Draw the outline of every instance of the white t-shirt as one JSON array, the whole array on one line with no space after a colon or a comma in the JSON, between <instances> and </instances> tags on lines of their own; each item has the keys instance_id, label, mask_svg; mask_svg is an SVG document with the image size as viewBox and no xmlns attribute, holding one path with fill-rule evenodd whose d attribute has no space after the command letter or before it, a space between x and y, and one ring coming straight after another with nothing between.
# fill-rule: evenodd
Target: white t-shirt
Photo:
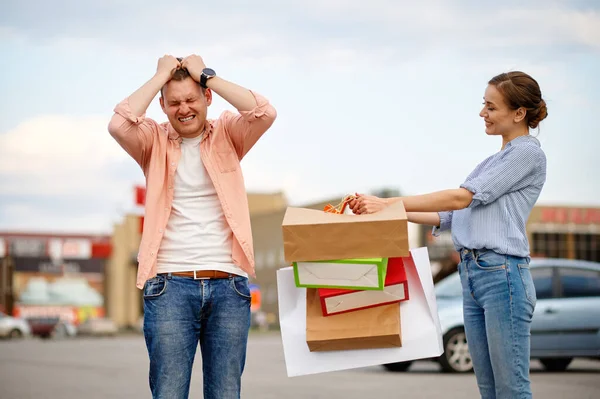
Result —
<instances>
[{"instance_id":1,"label":"white t-shirt","mask_svg":"<svg viewBox=\"0 0 600 399\"><path fill-rule=\"evenodd\" d=\"M201 136L189 139L183 138L181 145L181 157L175 174L174 195L171 212L169 218L158 253L157 262L157 272L162 273L198 270L217 270L232 273L246 277L246 273L234 264L232 260L232 247L233 233L226 220L214 186L201 160L200 148Z\"/></svg>"}]
</instances>

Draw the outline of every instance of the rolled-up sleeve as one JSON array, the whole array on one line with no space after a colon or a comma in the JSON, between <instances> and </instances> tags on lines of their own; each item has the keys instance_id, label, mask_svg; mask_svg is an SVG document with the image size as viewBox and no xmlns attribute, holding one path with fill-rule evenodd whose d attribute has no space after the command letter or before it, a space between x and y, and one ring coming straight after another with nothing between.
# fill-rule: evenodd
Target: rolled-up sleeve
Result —
<instances>
[{"instance_id":1,"label":"rolled-up sleeve","mask_svg":"<svg viewBox=\"0 0 600 399\"><path fill-rule=\"evenodd\" d=\"M140 124L144 122L146 115L145 113L140 116L137 116L133 114L129 105L129 100L130 99L126 98L117 105L114 110L115 114L122 116L125 119L134 124Z\"/></svg>"},{"instance_id":2,"label":"rolled-up sleeve","mask_svg":"<svg viewBox=\"0 0 600 399\"><path fill-rule=\"evenodd\" d=\"M521 145L505 149L506 153L495 163L489 166L485 171L473 178L468 178L460 187L468 190L473 193L473 199L468 207L475 207L481 205L486 205L493 202L503 195L510 192L518 190L528 185L533 183L540 173L544 170L545 157L539 146L534 145Z\"/></svg>"},{"instance_id":3,"label":"rolled-up sleeve","mask_svg":"<svg viewBox=\"0 0 600 399\"><path fill-rule=\"evenodd\" d=\"M275 109L265 97L255 92L251 91L256 101L257 105L252 109L248 111L240 111L236 113L230 111L226 111L221 115L221 119L241 160L245 155L255 144L258 140L271 126L276 119L277 113Z\"/></svg>"},{"instance_id":4,"label":"rolled-up sleeve","mask_svg":"<svg viewBox=\"0 0 600 399\"><path fill-rule=\"evenodd\" d=\"M436 237L440 235L442 232L447 231L451 229L453 213L453 211L449 211L445 212L438 212L438 213L440 220L440 225L438 226L434 226L432 231L432 235Z\"/></svg>"},{"instance_id":5,"label":"rolled-up sleeve","mask_svg":"<svg viewBox=\"0 0 600 399\"><path fill-rule=\"evenodd\" d=\"M254 97L257 104L252 110L248 111L239 111L245 121L252 122L259 118L270 119L274 120L276 116L275 109L271 105L269 101L264 97L256 92L250 91Z\"/></svg>"},{"instance_id":6,"label":"rolled-up sleeve","mask_svg":"<svg viewBox=\"0 0 600 399\"><path fill-rule=\"evenodd\" d=\"M114 114L109 123L108 130L111 135L126 152L145 170L155 135L158 131L158 124L154 121L148 118L144 114L140 116L136 116L132 112L127 98L119 103L114 110Z\"/></svg>"}]
</instances>

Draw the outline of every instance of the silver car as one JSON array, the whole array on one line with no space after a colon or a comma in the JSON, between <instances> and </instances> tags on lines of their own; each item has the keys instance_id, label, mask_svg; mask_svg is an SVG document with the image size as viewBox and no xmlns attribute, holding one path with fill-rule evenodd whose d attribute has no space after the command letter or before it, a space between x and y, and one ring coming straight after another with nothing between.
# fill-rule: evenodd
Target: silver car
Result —
<instances>
[{"instance_id":1,"label":"silver car","mask_svg":"<svg viewBox=\"0 0 600 399\"><path fill-rule=\"evenodd\" d=\"M9 316L0 311L0 338L18 339L19 338L27 337L31 335L31 329L27 321L23 319Z\"/></svg>"},{"instance_id":2,"label":"silver car","mask_svg":"<svg viewBox=\"0 0 600 399\"><path fill-rule=\"evenodd\" d=\"M543 259L533 258L530 265L537 296L537 302L531 326L531 358L539 360L548 371L565 371L574 358L579 357L591 358L600 360L600 263L563 259ZM471 372L473 368L464 331L462 300L462 291L459 274L455 272L438 283L435 288L445 351L439 358L431 359L440 363L443 371L450 372ZM406 371L412 362L402 362L383 365L389 371Z\"/></svg>"}]
</instances>

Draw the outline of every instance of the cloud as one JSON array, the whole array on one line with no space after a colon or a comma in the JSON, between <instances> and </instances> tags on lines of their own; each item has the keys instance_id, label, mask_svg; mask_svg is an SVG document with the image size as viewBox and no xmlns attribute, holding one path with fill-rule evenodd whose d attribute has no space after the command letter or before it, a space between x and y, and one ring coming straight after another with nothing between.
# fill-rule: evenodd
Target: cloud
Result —
<instances>
[{"instance_id":1,"label":"cloud","mask_svg":"<svg viewBox=\"0 0 600 399\"><path fill-rule=\"evenodd\" d=\"M53 3L24 1L12 4L0 22L2 36L20 35L35 43L42 42L75 46L100 43L124 53L146 54L151 51L155 54L166 52L184 54L198 51L219 59L235 59L243 64L259 61L265 65L270 63L312 65L319 60L350 66L367 58L373 64L378 61L397 62L435 50L452 49L480 58L494 58L509 54L517 55L530 54L536 58L560 57L560 53L579 51L583 49L600 50L600 11L598 5L574 8L570 2L528 2L526 6L516 2L486 7L475 1L457 1L402 2L395 0L373 0L367 8L362 0L310 0L294 2L265 1L256 3L237 1L223 1L201 8L194 2L181 2L170 4L160 1L116 3L86 3L64 0ZM69 18L64 17L65 9L69 9Z\"/></svg>"},{"instance_id":2,"label":"cloud","mask_svg":"<svg viewBox=\"0 0 600 399\"><path fill-rule=\"evenodd\" d=\"M137 165L118 145L107 131L108 118L98 115L77 116L67 115L45 115L31 118L6 132L0 132L0 183L2 190L0 197L0 229L19 229L60 231L110 232L113 225L126 213L135 211L133 204L133 184L145 182L143 176ZM258 192L274 192L283 190L293 203L297 203L323 199L323 193L330 193L331 189L324 180L310 180L312 175L303 174L300 168L304 165L295 163L286 167L274 168L262 159L269 150L263 146L262 151L252 151L242 163L248 191Z\"/></svg>"},{"instance_id":3,"label":"cloud","mask_svg":"<svg viewBox=\"0 0 600 399\"><path fill-rule=\"evenodd\" d=\"M0 135L0 174L5 176L18 174L19 179L3 189L3 193L7 194L32 192L48 194L81 192L89 190L96 185L96 172L105 168L110 169L114 164L125 160L126 156L107 131L107 119L99 116L74 117L62 115L36 116L20 124L12 130Z\"/></svg>"},{"instance_id":4,"label":"cloud","mask_svg":"<svg viewBox=\"0 0 600 399\"><path fill-rule=\"evenodd\" d=\"M537 77L552 112L542 135L550 162L548 187L541 197L572 201L575 197L593 203L598 187L589 184L579 170L595 170L593 111L599 102L594 77L600 46L600 15L597 3L578 1L508 1L492 6L474 0L414 2L374 0L366 7L360 0L224 1L201 7L195 2L180 1L174 6L159 1L50 2L25 0L8 4L0 15L0 46L9 56L23 61L9 65L3 81L8 88L0 120L0 229L8 226L104 229L132 206L132 184L144 181L140 169L107 133L108 114L116 102L140 86L154 71L156 59L164 53L182 55L199 52L210 64L214 60L218 73L268 96L279 110L278 121L242 163L249 191L284 191L292 203L299 203L390 186L410 195L455 186L485 154L498 150L495 143L483 135L477 112L486 81L497 72L520 69ZM210 111L212 117L231 106L217 98ZM155 100L147 114L165 120ZM28 75L23 83L13 78Z\"/></svg>"},{"instance_id":5,"label":"cloud","mask_svg":"<svg viewBox=\"0 0 600 399\"><path fill-rule=\"evenodd\" d=\"M79 229L106 228L119 210L124 210L133 202L132 183L142 180L141 173L127 155L114 141L107 131L108 118L98 116L45 115L32 118L18 125L13 129L0 134L0 182L2 189L0 200L3 227L15 225L24 226L79 226Z\"/></svg>"}]
</instances>

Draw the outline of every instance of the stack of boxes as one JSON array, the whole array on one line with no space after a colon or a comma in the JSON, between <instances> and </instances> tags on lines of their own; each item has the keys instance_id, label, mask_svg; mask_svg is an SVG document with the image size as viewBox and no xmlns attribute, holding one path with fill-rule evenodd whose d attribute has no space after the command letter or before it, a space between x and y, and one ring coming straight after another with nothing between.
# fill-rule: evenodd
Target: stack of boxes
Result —
<instances>
[{"instance_id":1,"label":"stack of boxes","mask_svg":"<svg viewBox=\"0 0 600 399\"><path fill-rule=\"evenodd\" d=\"M400 303L409 300L409 288L403 258L409 256L408 243L407 218L402 202L398 202L374 214L356 215L331 212L331 208L322 211L299 208L288 208L282 225L285 259L293 265L296 288L306 288L306 341L311 352L322 351L401 347Z\"/></svg>"}]
</instances>

